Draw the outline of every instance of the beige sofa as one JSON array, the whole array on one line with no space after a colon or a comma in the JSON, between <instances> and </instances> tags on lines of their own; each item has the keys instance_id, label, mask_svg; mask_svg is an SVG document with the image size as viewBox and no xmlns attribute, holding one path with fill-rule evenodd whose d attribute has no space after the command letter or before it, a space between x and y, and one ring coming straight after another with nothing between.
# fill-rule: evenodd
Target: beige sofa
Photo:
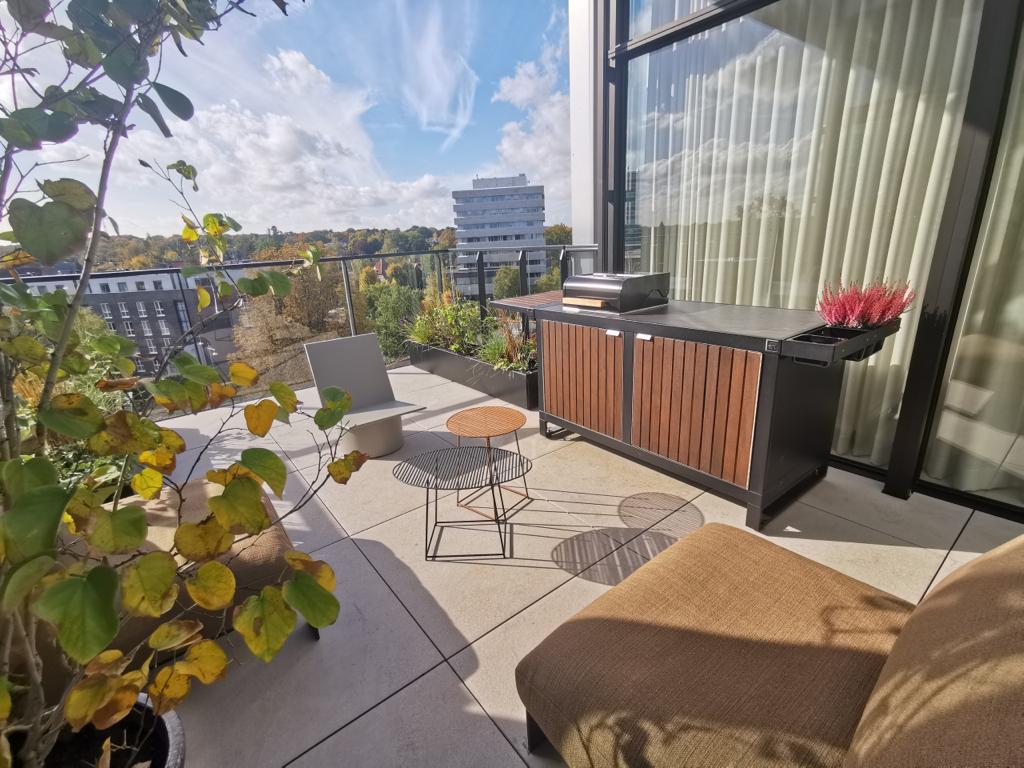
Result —
<instances>
[{"instance_id":1,"label":"beige sofa","mask_svg":"<svg viewBox=\"0 0 1024 768\"><path fill-rule=\"evenodd\" d=\"M606 766L785 766L877 768L1024 766L1024 536L984 555L943 580L917 607L739 529L712 523L681 540L558 628L520 662L515 674L519 694L527 709L530 750L547 738L571 768Z\"/></svg>"}]
</instances>

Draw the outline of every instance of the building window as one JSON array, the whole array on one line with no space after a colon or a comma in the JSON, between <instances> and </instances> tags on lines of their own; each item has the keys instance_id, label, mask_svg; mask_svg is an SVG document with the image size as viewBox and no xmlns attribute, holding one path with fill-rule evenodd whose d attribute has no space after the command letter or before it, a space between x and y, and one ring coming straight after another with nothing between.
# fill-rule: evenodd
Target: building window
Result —
<instances>
[{"instance_id":1,"label":"building window","mask_svg":"<svg viewBox=\"0 0 1024 768\"><path fill-rule=\"evenodd\" d=\"M107 283L100 283L100 292L103 293L109 293L111 292L110 285Z\"/></svg>"},{"instance_id":2,"label":"building window","mask_svg":"<svg viewBox=\"0 0 1024 768\"><path fill-rule=\"evenodd\" d=\"M163 284L162 280L153 280L153 290L158 291L163 290Z\"/></svg>"},{"instance_id":3,"label":"building window","mask_svg":"<svg viewBox=\"0 0 1024 768\"><path fill-rule=\"evenodd\" d=\"M136 303L137 313L138 317L143 318L147 316L147 311L145 302L139 301Z\"/></svg>"},{"instance_id":4,"label":"building window","mask_svg":"<svg viewBox=\"0 0 1024 768\"><path fill-rule=\"evenodd\" d=\"M135 336L135 331L133 323L129 320L125 320L123 324L124 330L125 335L130 336Z\"/></svg>"},{"instance_id":5,"label":"building window","mask_svg":"<svg viewBox=\"0 0 1024 768\"><path fill-rule=\"evenodd\" d=\"M115 324L112 320L108 319L106 321L109 330L116 333L116 328Z\"/></svg>"},{"instance_id":6,"label":"building window","mask_svg":"<svg viewBox=\"0 0 1024 768\"><path fill-rule=\"evenodd\" d=\"M156 317L160 318L165 316L165 312L161 301L154 301L153 304Z\"/></svg>"},{"instance_id":7,"label":"building window","mask_svg":"<svg viewBox=\"0 0 1024 768\"><path fill-rule=\"evenodd\" d=\"M150 338L146 338L146 344L147 350L149 354L154 355L158 354L158 349L154 339Z\"/></svg>"},{"instance_id":8,"label":"building window","mask_svg":"<svg viewBox=\"0 0 1024 768\"><path fill-rule=\"evenodd\" d=\"M147 320L141 320L141 327L142 331L145 336L152 336L152 328Z\"/></svg>"},{"instance_id":9,"label":"building window","mask_svg":"<svg viewBox=\"0 0 1024 768\"><path fill-rule=\"evenodd\" d=\"M118 281L117 284L117 288L120 293L128 293L128 283L125 281Z\"/></svg>"},{"instance_id":10,"label":"building window","mask_svg":"<svg viewBox=\"0 0 1024 768\"><path fill-rule=\"evenodd\" d=\"M186 306L184 302L179 300L174 302L179 324L182 329L187 329L191 327L191 323L188 315Z\"/></svg>"},{"instance_id":11,"label":"building window","mask_svg":"<svg viewBox=\"0 0 1024 768\"><path fill-rule=\"evenodd\" d=\"M170 329L166 320L160 319L158 321L158 325L161 335L165 336L169 336L171 333Z\"/></svg>"},{"instance_id":12,"label":"building window","mask_svg":"<svg viewBox=\"0 0 1024 768\"><path fill-rule=\"evenodd\" d=\"M100 306L102 316L106 319L108 319L112 317L111 309L109 303L101 303Z\"/></svg>"},{"instance_id":13,"label":"building window","mask_svg":"<svg viewBox=\"0 0 1024 768\"><path fill-rule=\"evenodd\" d=\"M138 291L145 291L146 289L145 282L143 281L136 281L135 284L135 289Z\"/></svg>"},{"instance_id":14,"label":"building window","mask_svg":"<svg viewBox=\"0 0 1024 768\"><path fill-rule=\"evenodd\" d=\"M118 306L121 318L129 318L130 314L127 303L123 302L118 302Z\"/></svg>"}]
</instances>

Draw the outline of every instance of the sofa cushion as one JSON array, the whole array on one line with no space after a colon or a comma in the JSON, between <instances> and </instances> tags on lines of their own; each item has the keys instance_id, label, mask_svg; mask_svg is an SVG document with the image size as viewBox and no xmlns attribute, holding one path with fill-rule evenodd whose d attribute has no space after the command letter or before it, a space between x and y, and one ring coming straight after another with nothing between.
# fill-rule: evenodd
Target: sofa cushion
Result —
<instances>
[{"instance_id":1,"label":"sofa cushion","mask_svg":"<svg viewBox=\"0 0 1024 768\"><path fill-rule=\"evenodd\" d=\"M740 529L711 523L681 540L562 625L521 661L516 671L517 688L526 708L569 766L761 766L792 765L836 766L841 764L863 708L893 642L911 608L909 604Z\"/></svg>"},{"instance_id":2,"label":"sofa cushion","mask_svg":"<svg viewBox=\"0 0 1024 768\"><path fill-rule=\"evenodd\" d=\"M956 766L960 768L1024 766L1024 542L1022 536L966 564L944 580L915 609L894 646L869 700L845 764L849 768L903 768L907 766Z\"/></svg>"}]
</instances>

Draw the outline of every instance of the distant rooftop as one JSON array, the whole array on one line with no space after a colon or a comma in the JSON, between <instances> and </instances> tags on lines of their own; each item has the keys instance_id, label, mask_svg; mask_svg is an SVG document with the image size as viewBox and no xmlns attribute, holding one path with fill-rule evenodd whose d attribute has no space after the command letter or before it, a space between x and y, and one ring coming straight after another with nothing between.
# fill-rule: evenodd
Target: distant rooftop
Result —
<instances>
[{"instance_id":1,"label":"distant rooftop","mask_svg":"<svg viewBox=\"0 0 1024 768\"><path fill-rule=\"evenodd\" d=\"M487 189L509 187L528 186L528 180L525 174L519 174L515 176L479 178L473 179L472 184L473 189Z\"/></svg>"}]
</instances>

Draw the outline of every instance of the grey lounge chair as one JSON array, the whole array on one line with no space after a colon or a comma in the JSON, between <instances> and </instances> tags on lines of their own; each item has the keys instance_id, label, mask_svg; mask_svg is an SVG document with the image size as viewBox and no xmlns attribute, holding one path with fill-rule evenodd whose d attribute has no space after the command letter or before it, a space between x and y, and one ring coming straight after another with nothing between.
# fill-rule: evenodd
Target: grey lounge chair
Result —
<instances>
[{"instance_id":1,"label":"grey lounge chair","mask_svg":"<svg viewBox=\"0 0 1024 768\"><path fill-rule=\"evenodd\" d=\"M310 343L304 345L317 392L329 386L336 386L350 393L353 403L344 423L350 428L342 441L342 450L359 450L374 458L397 451L404 444L401 417L426 407L395 400L393 391L376 334L371 333Z\"/></svg>"}]
</instances>

